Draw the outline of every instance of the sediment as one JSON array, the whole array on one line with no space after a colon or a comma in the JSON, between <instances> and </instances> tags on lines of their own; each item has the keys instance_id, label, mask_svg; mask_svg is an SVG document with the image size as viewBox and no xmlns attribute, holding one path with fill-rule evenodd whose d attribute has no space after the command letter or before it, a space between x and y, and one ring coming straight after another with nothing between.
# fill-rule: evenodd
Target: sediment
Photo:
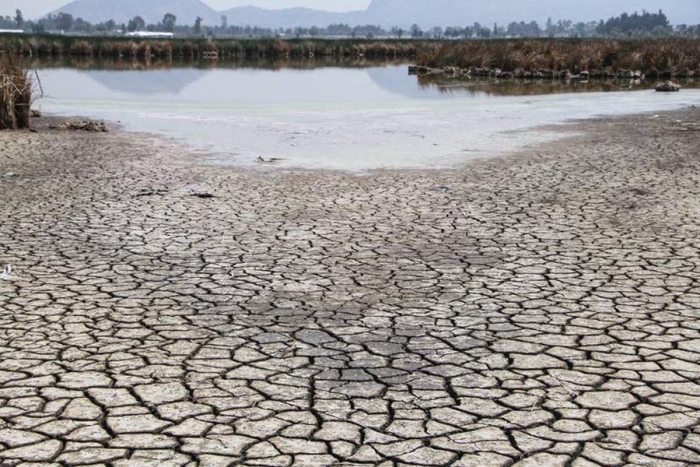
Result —
<instances>
[{"instance_id":1,"label":"sediment","mask_svg":"<svg viewBox=\"0 0 700 467\"><path fill-rule=\"evenodd\" d=\"M0 276L0 461L5 465L213 466L217 465L536 466L635 465L675 466L700 464L700 243L700 151L697 144L698 109L575 123L580 134L511 155L470 163L454 171L379 171L364 175L335 172L212 167L173 143L138 134L52 131L42 117L35 133L0 132L0 264L13 266Z\"/></svg>"}]
</instances>

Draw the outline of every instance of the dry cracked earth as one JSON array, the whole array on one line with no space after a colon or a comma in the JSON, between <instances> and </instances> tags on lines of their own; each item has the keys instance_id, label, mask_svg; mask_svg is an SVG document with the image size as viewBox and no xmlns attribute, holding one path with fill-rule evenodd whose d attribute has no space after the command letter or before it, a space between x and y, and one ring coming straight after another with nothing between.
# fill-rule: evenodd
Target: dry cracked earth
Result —
<instances>
[{"instance_id":1,"label":"dry cracked earth","mask_svg":"<svg viewBox=\"0 0 700 467\"><path fill-rule=\"evenodd\" d=\"M99 135L47 131L0 135L0 267L13 266L0 276L0 463L1 467L450 466L607 466L687 467L700 465L700 161L696 125L700 112L693 109L657 117L641 116L576 124L581 134L518 154L469 164L460 170L355 174L222 168L195 161L172 143L117 132Z\"/></svg>"}]
</instances>

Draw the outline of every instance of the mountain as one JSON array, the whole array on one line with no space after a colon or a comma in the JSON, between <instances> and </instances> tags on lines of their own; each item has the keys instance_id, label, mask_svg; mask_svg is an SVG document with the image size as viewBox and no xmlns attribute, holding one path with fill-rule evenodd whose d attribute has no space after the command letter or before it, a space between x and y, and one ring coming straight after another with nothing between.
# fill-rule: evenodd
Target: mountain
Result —
<instances>
[{"instance_id":1,"label":"mountain","mask_svg":"<svg viewBox=\"0 0 700 467\"><path fill-rule=\"evenodd\" d=\"M111 18L119 23L123 23L140 14L148 23L158 23L166 13L173 13L177 18L179 24L193 24L197 16L204 18L206 24L219 24L221 15L226 15L230 25L245 25L275 28L325 26L335 23L346 23L352 26L370 24L389 28L397 26L407 29L414 23L425 29L435 26L467 26L477 22L489 27L495 23L502 25L515 21L537 21L543 25L550 16L554 21L567 20L589 22L616 16L626 12L657 11L662 8L673 24L700 22L700 0L589 0L585 1L571 0L372 0L367 10L339 13L302 8L268 10L251 6L235 8L218 13L200 0L76 0L57 10L93 22L105 21Z\"/></svg>"},{"instance_id":2,"label":"mountain","mask_svg":"<svg viewBox=\"0 0 700 467\"><path fill-rule=\"evenodd\" d=\"M94 23L98 23L112 19L118 23L126 23L136 16L141 16L148 23L157 23L161 21L166 13L173 13L177 18L178 24L193 24L197 17L202 17L207 24L219 24L220 15L213 9L200 0L75 0L52 13L66 13Z\"/></svg>"},{"instance_id":3,"label":"mountain","mask_svg":"<svg viewBox=\"0 0 700 467\"><path fill-rule=\"evenodd\" d=\"M67 0L42 0L41 2L24 0L0 0L0 16L14 16L17 9L21 10L25 18L35 19L44 15L47 11L51 11L65 5Z\"/></svg>"},{"instance_id":4,"label":"mountain","mask_svg":"<svg viewBox=\"0 0 700 467\"><path fill-rule=\"evenodd\" d=\"M228 18L229 24L271 27L294 27L325 26L335 23L347 23L351 25L380 25L387 29L396 26L407 28L416 23L424 29L436 26L466 26L478 22L489 27L495 23L505 25L514 21L537 21L544 24L550 16L554 20L567 20L589 22L616 16L626 12L657 11L662 8L673 24L687 22L689 17L700 22L700 0L617 0L613 2L607 0L569 1L556 0L372 0L366 11L336 13L300 8L269 10L253 7L239 7L223 12Z\"/></svg>"},{"instance_id":5,"label":"mountain","mask_svg":"<svg viewBox=\"0 0 700 467\"><path fill-rule=\"evenodd\" d=\"M624 12L657 11L662 8L672 23L682 23L693 17L696 22L700 21L700 2L696 0L618 0L612 2L608 0L569 1L555 0L429 0L372 0L366 12L365 21L370 24L380 24L384 26L407 26L415 23L424 28L431 26L466 26L477 22L489 26L495 23L504 25L514 21L537 21L544 24L550 16L553 20L567 20L589 22L616 16Z\"/></svg>"}]
</instances>

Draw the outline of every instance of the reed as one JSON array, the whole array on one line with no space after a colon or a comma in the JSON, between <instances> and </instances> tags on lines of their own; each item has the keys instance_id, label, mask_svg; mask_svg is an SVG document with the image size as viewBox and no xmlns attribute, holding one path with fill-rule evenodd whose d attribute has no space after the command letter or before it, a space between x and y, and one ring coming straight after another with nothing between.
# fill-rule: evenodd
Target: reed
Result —
<instances>
[{"instance_id":1,"label":"reed","mask_svg":"<svg viewBox=\"0 0 700 467\"><path fill-rule=\"evenodd\" d=\"M82 40L84 41L79 41L72 44L70 54L73 55L92 55L92 46L89 42Z\"/></svg>"},{"instance_id":2,"label":"reed","mask_svg":"<svg viewBox=\"0 0 700 467\"><path fill-rule=\"evenodd\" d=\"M0 129L5 129L15 130L29 127L32 98L32 83L28 71L24 66L21 58L17 53L3 52L0 55Z\"/></svg>"},{"instance_id":3,"label":"reed","mask_svg":"<svg viewBox=\"0 0 700 467\"><path fill-rule=\"evenodd\" d=\"M651 77L691 76L700 73L700 40L687 38L650 38L621 40L605 39L510 39L488 41L476 40L443 43L439 47L428 50L422 50L417 62L419 66L435 68L445 67L499 69L505 72L515 72L519 70L530 72L545 70L556 72L567 71L574 73L599 71L604 74L616 74L624 70L638 70Z\"/></svg>"},{"instance_id":4,"label":"reed","mask_svg":"<svg viewBox=\"0 0 700 467\"><path fill-rule=\"evenodd\" d=\"M173 59L184 58L202 58L206 53L217 52L219 56L239 59L328 57L339 58L359 57L376 58L415 58L419 52L433 52L439 48L440 42L436 41L340 39L222 39L177 38L172 40L93 36L87 37L40 35L0 35L0 50L10 50L24 56L52 58L68 56L95 58L144 58L148 57Z\"/></svg>"}]
</instances>

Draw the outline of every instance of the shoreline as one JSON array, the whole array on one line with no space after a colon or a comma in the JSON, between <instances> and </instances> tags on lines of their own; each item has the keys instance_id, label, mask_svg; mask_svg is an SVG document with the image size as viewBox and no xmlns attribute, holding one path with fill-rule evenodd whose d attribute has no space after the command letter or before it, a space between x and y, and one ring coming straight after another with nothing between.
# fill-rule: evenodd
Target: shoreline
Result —
<instances>
[{"instance_id":1,"label":"shoreline","mask_svg":"<svg viewBox=\"0 0 700 467\"><path fill-rule=\"evenodd\" d=\"M190 466L245 465L319 467L335 465L420 466L636 465L700 465L700 406L697 399L700 352L700 245L696 242L700 226L700 108L590 120L555 127L583 133L501 157L468 162L459 170L389 170L367 174L301 169L264 170L206 165L170 140L119 130L100 134L64 131L0 132L0 269L13 266L0 280L0 459L4 465L147 465Z\"/></svg>"},{"instance_id":2,"label":"shoreline","mask_svg":"<svg viewBox=\"0 0 700 467\"><path fill-rule=\"evenodd\" d=\"M509 160L513 158L530 157L541 147L547 148L560 145L575 145L579 142L587 140L597 127L622 122L660 118L669 122L671 131L683 131L684 124L693 126L687 131L695 131L695 125L685 120L689 115L692 120L694 112L700 114L700 108L694 104L687 104L682 107L670 110L649 110L636 113L604 115L589 117L572 117L562 122L505 130L502 135L514 135L524 133L541 133L551 135L542 141L533 141L512 149L506 149L496 155L485 155L463 160L451 166L423 167L385 167L365 169L350 169L296 166L284 166L266 162L255 166L244 163L218 162L212 159L224 154L171 135L141 130L128 129L122 122L81 116L65 116L49 113L42 116L40 129L57 134L97 135L101 133L87 131L50 129L48 124L75 121L105 122L109 133L129 141L148 141L158 148L164 149L169 153L169 160L194 167L220 168L226 171L241 171L245 173L260 174L274 172L280 175L287 173L307 173L311 175L334 174L339 175L367 177L389 174L416 174L437 175L441 173L457 174L466 170L471 166L490 162L500 164L498 160Z\"/></svg>"},{"instance_id":3,"label":"shoreline","mask_svg":"<svg viewBox=\"0 0 700 467\"><path fill-rule=\"evenodd\" d=\"M432 86L416 91L414 79L405 77L403 68L394 68L358 72L359 89L367 87L383 97L391 87L374 86L395 79L429 99L414 99L407 93L375 104L353 105L340 98L330 100L330 104L318 104L312 99L305 105L291 103L296 97L277 109L279 104L265 101L254 111L238 93L223 96L216 105L205 102L192 106L168 104L159 99L143 103L134 95L108 99L103 105L94 104L77 94L66 92L44 101L43 109L67 115L84 113L91 117L123 121L129 129L158 131L179 138L199 152L220 154L214 161L236 165L261 165L254 161L259 157L281 159L275 166L364 170L382 167L435 167L450 168L461 165L463 160L519 148L524 143L536 143L548 137L535 129L539 126L579 118L617 113L667 110L698 101L698 90L692 90L672 95L658 95L648 91L558 95L531 97L527 89L524 96L493 99L490 89ZM73 71L46 76L47 82L81 81L86 88L93 85L94 78ZM536 130L514 136L503 133L525 127ZM282 86L285 80L283 74L265 76ZM436 119L431 125L425 125L422 112ZM198 90L194 87L182 100L193 99ZM123 76L126 83L141 76L136 73ZM206 75L213 80L222 80L229 75ZM183 113L174 119L169 114L180 108ZM314 84L326 82L322 74ZM304 93L313 88L303 84Z\"/></svg>"}]
</instances>

